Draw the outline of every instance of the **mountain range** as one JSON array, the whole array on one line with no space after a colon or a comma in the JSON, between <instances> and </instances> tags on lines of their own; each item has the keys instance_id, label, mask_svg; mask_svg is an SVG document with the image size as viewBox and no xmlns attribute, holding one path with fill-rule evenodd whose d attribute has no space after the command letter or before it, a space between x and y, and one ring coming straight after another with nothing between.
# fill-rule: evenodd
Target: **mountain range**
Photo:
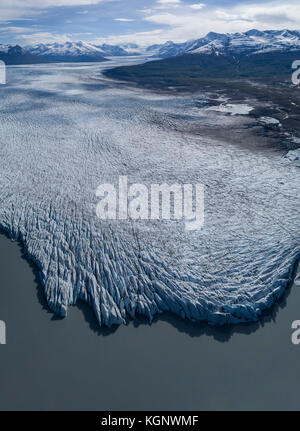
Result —
<instances>
[{"instance_id":1,"label":"mountain range","mask_svg":"<svg viewBox=\"0 0 300 431\"><path fill-rule=\"evenodd\" d=\"M161 59L157 60L153 59L145 64L119 67L105 71L105 75L111 78L135 83L145 87L154 88L178 87L183 89L196 90L206 83L214 86L218 80L247 79L256 79L273 80L284 82L288 79L291 83L292 70L291 66L294 61L300 59L300 32L287 30L277 31L266 31L252 30L244 33L224 34L210 33L203 38L181 44L176 44L172 42L168 42L160 46L155 45L148 48L148 53L155 52L153 56Z\"/></svg>"},{"instance_id":2,"label":"mountain range","mask_svg":"<svg viewBox=\"0 0 300 431\"><path fill-rule=\"evenodd\" d=\"M18 45L6 45L0 44L0 60L4 61L7 65L20 64L31 64L40 63L44 60L37 56L32 54L28 51Z\"/></svg>"},{"instance_id":3,"label":"mountain range","mask_svg":"<svg viewBox=\"0 0 300 431\"><path fill-rule=\"evenodd\" d=\"M31 46L27 46L26 49L32 54L43 58L44 60L57 62L62 61L72 61L76 62L85 61L97 62L106 60L106 57L117 56L138 55L138 53L130 52L127 51L120 46L104 44L100 45L80 41L78 42L52 43L50 44L38 44Z\"/></svg>"},{"instance_id":4,"label":"mountain range","mask_svg":"<svg viewBox=\"0 0 300 431\"><path fill-rule=\"evenodd\" d=\"M129 44L124 47L106 44L98 45L80 41L78 42L50 43L46 44L42 43L21 47L18 45L6 45L0 44L0 60L4 60L6 64L26 64L49 62L102 62L107 60L107 57L120 56L139 55L142 53L138 46Z\"/></svg>"},{"instance_id":5,"label":"mountain range","mask_svg":"<svg viewBox=\"0 0 300 431\"><path fill-rule=\"evenodd\" d=\"M204 37L182 43L176 43L169 41L163 44L152 45L146 48L142 47L136 44L113 45L103 44L98 44L85 42L43 43L27 46L23 48L18 45L0 45L0 60L4 61L8 64L18 64L48 62L98 62L107 61L106 57L119 56L139 55L143 54L153 58L168 58L178 56L194 54L200 55L225 56L256 55L270 53L285 53L300 50L300 32L288 30L275 30L261 31L255 29L242 33L225 34L210 32Z\"/></svg>"},{"instance_id":6,"label":"mountain range","mask_svg":"<svg viewBox=\"0 0 300 431\"><path fill-rule=\"evenodd\" d=\"M225 34L210 32L205 37L183 43L175 43L171 41L161 45L152 45L147 48L148 53L154 51L156 57L162 58L166 58L184 54L207 54L226 55L230 54L234 55L239 54L258 54L277 51L283 52L300 49L300 31L276 30L261 31L255 29L242 33Z\"/></svg>"}]
</instances>

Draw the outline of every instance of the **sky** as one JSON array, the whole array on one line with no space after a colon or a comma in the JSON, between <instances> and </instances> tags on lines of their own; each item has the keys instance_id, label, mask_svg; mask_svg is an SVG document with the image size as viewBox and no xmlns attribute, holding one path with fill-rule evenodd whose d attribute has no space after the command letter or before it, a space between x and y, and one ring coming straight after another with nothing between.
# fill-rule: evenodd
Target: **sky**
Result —
<instances>
[{"instance_id":1,"label":"sky","mask_svg":"<svg viewBox=\"0 0 300 431\"><path fill-rule=\"evenodd\" d=\"M300 13L299 0L237 0L213 0L209 1L187 0L0 0L0 43L19 44L24 46L40 43L46 43L83 40L87 42L116 44L135 43L145 46L152 44L161 43L171 40L180 42L201 37L212 31L223 33L246 31L253 28L262 30L269 29L293 29L300 30Z\"/></svg>"}]
</instances>

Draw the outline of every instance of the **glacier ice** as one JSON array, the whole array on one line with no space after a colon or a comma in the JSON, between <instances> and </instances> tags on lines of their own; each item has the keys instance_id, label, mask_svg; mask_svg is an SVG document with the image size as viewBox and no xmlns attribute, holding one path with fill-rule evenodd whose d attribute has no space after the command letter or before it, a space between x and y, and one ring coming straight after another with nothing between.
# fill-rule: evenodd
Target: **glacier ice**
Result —
<instances>
[{"instance_id":1,"label":"glacier ice","mask_svg":"<svg viewBox=\"0 0 300 431\"><path fill-rule=\"evenodd\" d=\"M206 109L208 111L217 111L223 113L227 113L231 115L246 115L250 113L254 108L246 104L222 104L218 106L212 106Z\"/></svg>"},{"instance_id":2,"label":"glacier ice","mask_svg":"<svg viewBox=\"0 0 300 431\"><path fill-rule=\"evenodd\" d=\"M282 126L279 120L275 118L269 117L260 117L259 119L263 124L268 125L274 125L280 127Z\"/></svg>"},{"instance_id":3,"label":"glacier ice","mask_svg":"<svg viewBox=\"0 0 300 431\"><path fill-rule=\"evenodd\" d=\"M297 162L298 165L300 165L300 148L299 148L295 150L290 150L285 156L287 159L293 162Z\"/></svg>"},{"instance_id":4,"label":"glacier ice","mask_svg":"<svg viewBox=\"0 0 300 431\"><path fill-rule=\"evenodd\" d=\"M50 310L62 316L67 314L68 306L82 300L90 303L100 325L122 324L129 317L144 315L150 320L158 313L169 311L193 321L205 320L213 325L257 320L262 311L281 297L290 281L293 266L300 254L299 229L299 168L284 157L267 137L259 136L244 125L253 121L248 117L212 115L199 107L198 101L205 96L173 96L153 94L139 89L130 89L101 78L100 70L108 65L54 65L9 67L8 86L1 88L0 155L0 225L13 238L22 241L28 258L36 264ZM205 185L205 226L202 231L186 232L181 221L101 221L96 216L96 188L103 183L115 183L119 175L127 175L131 182L147 184L158 183L200 183Z\"/></svg>"}]
</instances>

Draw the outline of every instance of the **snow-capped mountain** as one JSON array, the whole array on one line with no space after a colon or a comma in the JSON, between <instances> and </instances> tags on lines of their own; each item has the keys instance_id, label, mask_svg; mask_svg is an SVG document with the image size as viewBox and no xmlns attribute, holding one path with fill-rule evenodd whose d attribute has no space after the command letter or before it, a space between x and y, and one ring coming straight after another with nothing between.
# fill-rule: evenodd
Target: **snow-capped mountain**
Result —
<instances>
[{"instance_id":1,"label":"snow-capped mountain","mask_svg":"<svg viewBox=\"0 0 300 431\"><path fill-rule=\"evenodd\" d=\"M37 56L32 54L23 48L18 45L8 45L0 44L0 60L5 62L5 63L9 65L18 64L32 64L39 63L43 62L43 60Z\"/></svg>"},{"instance_id":2,"label":"snow-capped mountain","mask_svg":"<svg viewBox=\"0 0 300 431\"><path fill-rule=\"evenodd\" d=\"M143 49L137 45L132 43L133 44L127 43L129 44L115 45L104 44L100 45L94 45L100 48L104 52L106 56L132 56L139 55L143 53L144 53L144 49Z\"/></svg>"},{"instance_id":3,"label":"snow-capped mountain","mask_svg":"<svg viewBox=\"0 0 300 431\"><path fill-rule=\"evenodd\" d=\"M8 53L8 51L11 46L12 45L8 45L0 44L0 53Z\"/></svg>"},{"instance_id":4,"label":"snow-capped mountain","mask_svg":"<svg viewBox=\"0 0 300 431\"><path fill-rule=\"evenodd\" d=\"M147 53L145 48L140 46L135 43L126 43L119 46L125 51L127 55L138 55Z\"/></svg>"},{"instance_id":5,"label":"snow-capped mountain","mask_svg":"<svg viewBox=\"0 0 300 431\"><path fill-rule=\"evenodd\" d=\"M26 48L33 54L41 56L50 61L105 61L107 56L120 56L133 55L119 46L105 44L99 45L80 41L78 42L52 43L46 44L40 43Z\"/></svg>"},{"instance_id":6,"label":"snow-capped mountain","mask_svg":"<svg viewBox=\"0 0 300 431\"><path fill-rule=\"evenodd\" d=\"M218 55L223 54L255 54L276 51L288 51L300 49L300 31L276 30L261 31L253 29L244 33L223 34L211 32L204 37L199 39L178 44L171 42L167 42L164 44L151 46L147 49L155 54L154 55L161 58L165 58L183 54L214 54Z\"/></svg>"},{"instance_id":7,"label":"snow-capped mountain","mask_svg":"<svg viewBox=\"0 0 300 431\"><path fill-rule=\"evenodd\" d=\"M104 44L100 45L95 45L94 44L95 48L100 49L103 53L104 55L109 56L125 56L129 54L122 48L123 47L112 45L107 44Z\"/></svg>"},{"instance_id":8,"label":"snow-capped mountain","mask_svg":"<svg viewBox=\"0 0 300 431\"><path fill-rule=\"evenodd\" d=\"M169 41L161 45L153 45L149 46L146 50L146 52L151 54L156 57L164 58L179 55L187 51L194 42L195 41L190 41L183 43L175 43L171 41Z\"/></svg>"},{"instance_id":9,"label":"snow-capped mountain","mask_svg":"<svg viewBox=\"0 0 300 431\"><path fill-rule=\"evenodd\" d=\"M139 55L146 54L153 57L164 58L174 57L179 55L186 54L227 55L239 55L262 54L273 52L288 52L300 50L300 32L288 30L276 30L260 31L254 29L243 33L224 34L211 32L204 37L182 43L176 43L169 41L163 44L152 45L146 48L140 46L134 43L118 45L98 44L86 42L40 43L32 46L28 46L24 49L17 45L0 45L0 58L10 64L35 63L47 61L50 62L98 62L105 61L107 57L120 56Z\"/></svg>"},{"instance_id":10,"label":"snow-capped mountain","mask_svg":"<svg viewBox=\"0 0 300 431\"><path fill-rule=\"evenodd\" d=\"M89 43L83 42L67 42L63 43L57 43L43 44L43 43L32 46L26 47L32 54L37 55L43 58L48 61L70 61L74 62L87 61L105 61L104 52L101 48L95 46Z\"/></svg>"},{"instance_id":11,"label":"snow-capped mountain","mask_svg":"<svg viewBox=\"0 0 300 431\"><path fill-rule=\"evenodd\" d=\"M176 86L182 88L199 89L201 80L220 79L270 79L282 82L291 82L291 66L294 61L300 58L300 32L287 30L277 31L264 31L252 30L247 32L230 34L209 33L203 38L179 44L168 42L162 45L153 45L148 48L148 54L157 60L147 62L141 65L136 65L128 67L119 67L105 72L106 76L120 80L138 83L139 85L157 88Z\"/></svg>"}]
</instances>

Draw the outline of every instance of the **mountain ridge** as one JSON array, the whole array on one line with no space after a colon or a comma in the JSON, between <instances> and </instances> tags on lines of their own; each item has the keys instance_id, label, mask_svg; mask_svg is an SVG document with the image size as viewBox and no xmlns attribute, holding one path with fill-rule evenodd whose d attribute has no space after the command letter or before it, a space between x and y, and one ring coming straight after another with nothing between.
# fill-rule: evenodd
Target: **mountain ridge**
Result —
<instances>
[{"instance_id":1,"label":"mountain ridge","mask_svg":"<svg viewBox=\"0 0 300 431\"><path fill-rule=\"evenodd\" d=\"M30 53L19 45L8 45L0 44L0 60L6 62L4 63L8 65L21 64L34 64L43 63L44 60L35 55Z\"/></svg>"},{"instance_id":2,"label":"mountain ridge","mask_svg":"<svg viewBox=\"0 0 300 431\"><path fill-rule=\"evenodd\" d=\"M270 30L262 31L255 29L239 33L221 33L211 32L201 38L181 43L176 43L169 41L161 45L154 45L147 48L148 51L154 51L154 55L161 58L168 58L176 55L189 54L206 54L217 53L218 55L231 54L252 54L268 52L298 50L300 49L300 31L290 30L286 29L282 30Z\"/></svg>"},{"instance_id":3,"label":"mountain ridge","mask_svg":"<svg viewBox=\"0 0 300 431\"><path fill-rule=\"evenodd\" d=\"M0 45L0 59L10 64L36 63L43 62L98 62L107 61L106 57L121 56L135 56L146 54L153 58L159 58L164 59L184 55L193 55L198 54L219 56L250 55L265 54L269 52L274 53L290 52L300 50L300 31L284 29L282 30L262 30L253 29L245 32L235 33L225 33L209 32L206 36L181 43L176 43L172 41L168 41L162 44L151 45L147 47L142 47L137 44L130 43L117 45L101 44L80 41L72 42L37 43L33 45L28 45L23 48L18 45Z\"/></svg>"},{"instance_id":4,"label":"mountain ridge","mask_svg":"<svg viewBox=\"0 0 300 431\"><path fill-rule=\"evenodd\" d=\"M28 46L25 48L31 53L43 57L50 61L54 58L64 58L67 60L76 60L79 58L88 57L97 61L105 61L107 56L123 56L134 55L134 53L129 52L121 46L117 45L103 44L102 45L88 42L78 41L77 42L51 43L46 44L42 43Z\"/></svg>"}]
</instances>

